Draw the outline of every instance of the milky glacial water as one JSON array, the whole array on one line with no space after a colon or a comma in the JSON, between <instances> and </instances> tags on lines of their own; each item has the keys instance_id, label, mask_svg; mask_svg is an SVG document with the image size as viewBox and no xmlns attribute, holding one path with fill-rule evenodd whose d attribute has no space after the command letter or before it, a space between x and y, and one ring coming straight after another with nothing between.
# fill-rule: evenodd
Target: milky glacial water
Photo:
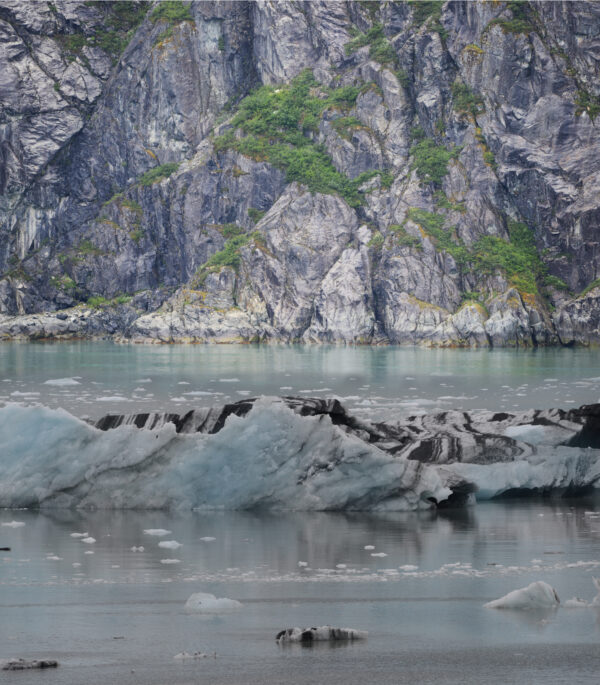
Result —
<instances>
[{"instance_id":1,"label":"milky glacial water","mask_svg":"<svg viewBox=\"0 0 600 685\"><path fill-rule=\"evenodd\" d=\"M47 344L0 343L0 402L20 402L64 408L77 415L96 418L110 412L161 411L184 412L193 407L213 406L263 394L338 397L355 413L379 421L417 412L453 409L521 410L530 408L569 407L600 401L600 349L484 350L428 350L408 348L198 345L194 346L123 346L99 342Z\"/></svg>"},{"instance_id":2,"label":"milky glacial water","mask_svg":"<svg viewBox=\"0 0 600 685\"><path fill-rule=\"evenodd\" d=\"M577 595L590 601L595 594L591 576L600 576L600 501L591 499L575 501L508 501L482 504L465 510L388 515L304 513L263 513L69 512L0 511L0 524L20 522L22 527L0 525L0 545L11 545L11 553L0 553L0 659L13 656L58 658L58 671L0 673L0 682L103 685L324 683L352 685L366 683L596 683L600 666L600 609L540 611L502 611L483 608L484 603L538 579L554 585L562 601ZM354 643L278 646L273 638L281 628L327 624L370 631L368 640ZM188 597L197 591L235 599L244 604L238 612L216 616L188 615L183 608ZM199 661L181 662L172 658L182 651L217 654ZM160 538L143 532L156 527L171 531ZM70 534L87 533L97 541L88 544ZM164 540L182 543L177 549L158 546ZM130 550L143 545L144 552Z\"/></svg>"}]
</instances>

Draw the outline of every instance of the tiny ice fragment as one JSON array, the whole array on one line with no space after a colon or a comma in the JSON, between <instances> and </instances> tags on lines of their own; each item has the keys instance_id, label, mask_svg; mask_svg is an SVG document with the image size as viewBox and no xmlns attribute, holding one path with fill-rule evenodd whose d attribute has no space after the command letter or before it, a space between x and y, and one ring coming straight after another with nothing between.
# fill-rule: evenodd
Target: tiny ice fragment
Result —
<instances>
[{"instance_id":1,"label":"tiny ice fragment","mask_svg":"<svg viewBox=\"0 0 600 685\"><path fill-rule=\"evenodd\" d=\"M162 541L158 543L159 548L172 549L176 549L181 548L182 544L174 540L170 540L166 541Z\"/></svg>"},{"instance_id":2,"label":"tiny ice fragment","mask_svg":"<svg viewBox=\"0 0 600 685\"><path fill-rule=\"evenodd\" d=\"M146 529L142 532L147 535L156 536L162 536L172 533L170 532L172 531L164 529L159 528L155 529Z\"/></svg>"}]
</instances>

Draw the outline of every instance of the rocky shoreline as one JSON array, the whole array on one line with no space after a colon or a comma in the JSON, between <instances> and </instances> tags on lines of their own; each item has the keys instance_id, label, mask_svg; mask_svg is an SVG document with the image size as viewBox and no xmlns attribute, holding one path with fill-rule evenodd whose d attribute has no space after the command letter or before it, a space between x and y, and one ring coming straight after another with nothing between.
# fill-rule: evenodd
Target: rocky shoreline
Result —
<instances>
[{"instance_id":1,"label":"rocky shoreline","mask_svg":"<svg viewBox=\"0 0 600 685\"><path fill-rule=\"evenodd\" d=\"M499 347L530 348L540 346L587 346L600 344L600 286L585 297L567 304L550 315L529 306L516 290L510 290L489 304L489 311L474 303L464 305L453 314L446 311L429 311L430 316L409 324L400 339L386 335L383 327L375 325L369 334L352 329L352 321L345 321L343 329L330 328L321 335L314 335L312 328L293 335L236 307L219 309L188 301L190 291L180 290L169 300L169 305L147 313L134 301L122 305L93 308L83 305L58 311L11 316L0 314L0 341L112 340L119 343L146 343L150 344L193 343L256 343L359 344L378 345L399 344L435 347L490 348ZM422 303L414 303L415 316L429 309Z\"/></svg>"}]
</instances>

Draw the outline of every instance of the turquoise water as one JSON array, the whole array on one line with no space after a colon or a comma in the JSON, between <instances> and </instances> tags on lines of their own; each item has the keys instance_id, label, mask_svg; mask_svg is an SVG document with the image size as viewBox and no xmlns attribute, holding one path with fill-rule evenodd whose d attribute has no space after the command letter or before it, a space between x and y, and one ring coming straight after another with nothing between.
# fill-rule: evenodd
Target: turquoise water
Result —
<instances>
[{"instance_id":1,"label":"turquoise water","mask_svg":"<svg viewBox=\"0 0 600 685\"><path fill-rule=\"evenodd\" d=\"M0 343L0 402L14 401L64 407L76 415L97 417L106 413L156 410L181 412L193 407L215 405L262 394L275 395L337 396L354 411L373 420L432 410L486 408L491 410L566 407L600 401L600 350L577 349L501 350L430 350L403 348L264 346L121 346L108 343L81 343L50 344ZM70 378L73 385L53 385L46 382Z\"/></svg>"}]
</instances>

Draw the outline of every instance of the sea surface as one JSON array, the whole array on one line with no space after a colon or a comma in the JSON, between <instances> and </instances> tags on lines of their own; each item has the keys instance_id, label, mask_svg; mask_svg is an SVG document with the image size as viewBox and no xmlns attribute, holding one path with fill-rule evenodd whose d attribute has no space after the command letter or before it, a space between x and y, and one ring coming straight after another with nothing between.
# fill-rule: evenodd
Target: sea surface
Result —
<instances>
[{"instance_id":1,"label":"sea surface","mask_svg":"<svg viewBox=\"0 0 600 685\"><path fill-rule=\"evenodd\" d=\"M416 683L597 683L600 670L600 608L517 611L487 609L483 603L540 579L554 585L562 601L577 595L589 601L596 595L591 576L600 575L600 501L494 501L464 510L389 515L316 513L264 513L68 512L0 511L0 523L25 523L18 527L0 526L0 543L12 546L12 553L0 553L0 657L46 657L60 660L57 671L0 673L0 681L28 685L75 685L292 684L329 683L333 685ZM277 645L274 638L281 628L329 625L369 631L368 640L345 644ZM233 613L212 616L185 612L186 599L196 591L239 600L244 606ZM207 653L209 657L185 662L173 658L182 651ZM70 533L88 533L96 542L87 544ZM182 543L177 549L159 548L160 540ZM143 533L159 527L170 532L161 537Z\"/></svg>"},{"instance_id":2,"label":"sea surface","mask_svg":"<svg viewBox=\"0 0 600 685\"><path fill-rule=\"evenodd\" d=\"M0 510L0 547L11 546L11 552L0 552L0 657L55 658L62 664L56 671L0 673L0 683L68 685L209 685L453 683L597 683L600 670L600 608L545 611L503 611L484 608L484 603L540 579L553 585L563 601L577 595L591 602L596 593L591 577L600 575L600 499L506 500L480 503L468 509L397 514L268 512L52 511ZM0 343L0 401L64 408L76 415L97 418L109 412L184 411L264 394L336 397L361 417L382 420L419 412L453 409L525 410L530 408L569 407L600 401L600 351L576 349L467 351L400 348L245 346L127 346L84 342L55 344ZM282 628L328 625L369 631L369 639L348 644L276 645L275 636ZM185 612L186 598L199 591L238 600L244 607L229 614L207 615ZM196 660L173 659L184 651L210 655ZM161 537L143 531L160 528L170 531ZM87 533L94 543L70 534Z\"/></svg>"},{"instance_id":3,"label":"sea surface","mask_svg":"<svg viewBox=\"0 0 600 685\"><path fill-rule=\"evenodd\" d=\"M354 412L368 419L383 420L418 412L454 409L524 410L529 408L570 407L600 401L600 349L476 350L428 350L416 348L374 347L213 345L175 346L116 345L109 342L54 343L0 343L0 402L19 402L65 408L78 416L99 417L110 412L167 411L182 413L193 407L214 406L259 395L287 395L337 397Z\"/></svg>"}]
</instances>

